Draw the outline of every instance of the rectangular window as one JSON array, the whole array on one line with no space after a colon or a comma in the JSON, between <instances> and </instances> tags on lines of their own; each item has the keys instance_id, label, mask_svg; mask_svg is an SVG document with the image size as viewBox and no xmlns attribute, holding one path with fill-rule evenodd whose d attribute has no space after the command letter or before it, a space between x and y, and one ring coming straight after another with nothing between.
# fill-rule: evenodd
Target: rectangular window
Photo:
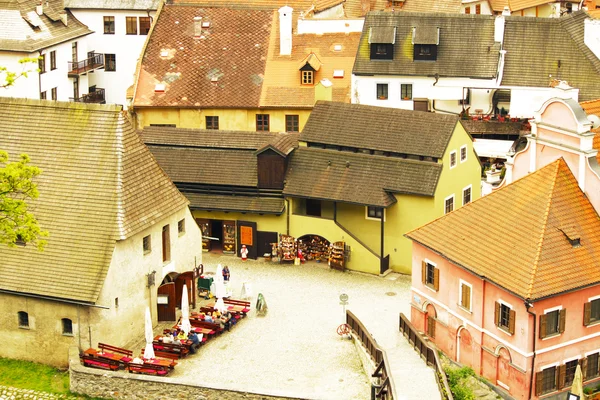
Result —
<instances>
[{"instance_id":1,"label":"rectangular window","mask_svg":"<svg viewBox=\"0 0 600 400\"><path fill-rule=\"evenodd\" d=\"M444 213L446 214L452 212L454 209L454 195L451 196L445 199L445 201L444 205L445 209Z\"/></svg>"},{"instance_id":2,"label":"rectangular window","mask_svg":"<svg viewBox=\"0 0 600 400\"><path fill-rule=\"evenodd\" d=\"M422 283L437 291L439 290L439 269L432 263L423 259L422 264Z\"/></svg>"},{"instance_id":3,"label":"rectangular window","mask_svg":"<svg viewBox=\"0 0 600 400\"><path fill-rule=\"evenodd\" d=\"M587 365L585 368L585 380L589 380L599 375L599 353L593 353L595 354L588 355L586 361Z\"/></svg>"},{"instance_id":4,"label":"rectangular window","mask_svg":"<svg viewBox=\"0 0 600 400\"><path fill-rule=\"evenodd\" d=\"M286 132L299 132L299 115L287 115L285 116L286 120Z\"/></svg>"},{"instance_id":5,"label":"rectangular window","mask_svg":"<svg viewBox=\"0 0 600 400\"><path fill-rule=\"evenodd\" d=\"M414 47L413 56L415 61L436 61L437 57L437 45L433 44L415 44Z\"/></svg>"},{"instance_id":6,"label":"rectangular window","mask_svg":"<svg viewBox=\"0 0 600 400\"><path fill-rule=\"evenodd\" d=\"M57 68L56 65L56 51L51 51L50 54L50 68L51 70L55 70Z\"/></svg>"},{"instance_id":7,"label":"rectangular window","mask_svg":"<svg viewBox=\"0 0 600 400\"><path fill-rule=\"evenodd\" d=\"M374 59L393 60L393 44L380 44L372 43L370 50L370 59Z\"/></svg>"},{"instance_id":8,"label":"rectangular window","mask_svg":"<svg viewBox=\"0 0 600 400\"><path fill-rule=\"evenodd\" d=\"M313 71L301 71L302 75L302 78L301 83L305 85L312 85L313 83Z\"/></svg>"},{"instance_id":9,"label":"rectangular window","mask_svg":"<svg viewBox=\"0 0 600 400\"><path fill-rule=\"evenodd\" d=\"M146 254L150 253L151 251L151 237L150 235L143 237L143 253Z\"/></svg>"},{"instance_id":10,"label":"rectangular window","mask_svg":"<svg viewBox=\"0 0 600 400\"><path fill-rule=\"evenodd\" d=\"M555 310L557 311L553 311L546 314L546 331L547 335L550 335L559 333L559 310Z\"/></svg>"},{"instance_id":11,"label":"rectangular window","mask_svg":"<svg viewBox=\"0 0 600 400\"><path fill-rule=\"evenodd\" d=\"M467 159L467 148L466 146L462 146L460 149L460 159L461 163L466 161Z\"/></svg>"},{"instance_id":12,"label":"rectangular window","mask_svg":"<svg viewBox=\"0 0 600 400\"><path fill-rule=\"evenodd\" d=\"M376 84L376 93L377 99L382 100L387 100L388 98L388 84Z\"/></svg>"},{"instance_id":13,"label":"rectangular window","mask_svg":"<svg viewBox=\"0 0 600 400\"><path fill-rule=\"evenodd\" d=\"M516 312L507 304L499 302L495 302L495 322L496 326L509 333L514 335L515 328Z\"/></svg>"},{"instance_id":14,"label":"rectangular window","mask_svg":"<svg viewBox=\"0 0 600 400\"><path fill-rule=\"evenodd\" d=\"M457 164L457 153L456 151L452 151L451 153L450 151L450 168L454 168Z\"/></svg>"},{"instance_id":15,"label":"rectangular window","mask_svg":"<svg viewBox=\"0 0 600 400\"><path fill-rule=\"evenodd\" d=\"M270 130L269 125L269 115L267 114L257 114L256 117L256 130L259 131L264 131L268 132Z\"/></svg>"},{"instance_id":16,"label":"rectangular window","mask_svg":"<svg viewBox=\"0 0 600 400\"><path fill-rule=\"evenodd\" d=\"M65 335L73 335L73 333L72 320L71 320L67 318L63 318L62 321L62 334Z\"/></svg>"},{"instance_id":17,"label":"rectangular window","mask_svg":"<svg viewBox=\"0 0 600 400\"><path fill-rule=\"evenodd\" d=\"M115 17L113 16L105 16L103 17L104 21L104 34L115 34Z\"/></svg>"},{"instance_id":18,"label":"rectangular window","mask_svg":"<svg viewBox=\"0 0 600 400\"><path fill-rule=\"evenodd\" d=\"M112 71L112 72L116 71L116 55L114 54L105 54L105 71Z\"/></svg>"},{"instance_id":19,"label":"rectangular window","mask_svg":"<svg viewBox=\"0 0 600 400\"><path fill-rule=\"evenodd\" d=\"M475 7L476 14L481 14L481 4L476 4Z\"/></svg>"},{"instance_id":20,"label":"rectangular window","mask_svg":"<svg viewBox=\"0 0 600 400\"><path fill-rule=\"evenodd\" d=\"M180 236L184 234L185 232L185 219L183 219L178 221L178 232Z\"/></svg>"},{"instance_id":21,"label":"rectangular window","mask_svg":"<svg viewBox=\"0 0 600 400\"><path fill-rule=\"evenodd\" d=\"M306 215L318 217L321 217L321 213L322 209L320 200L306 199Z\"/></svg>"},{"instance_id":22,"label":"rectangular window","mask_svg":"<svg viewBox=\"0 0 600 400\"><path fill-rule=\"evenodd\" d=\"M57 89L56 87L51 89L51 96L52 100L57 100Z\"/></svg>"},{"instance_id":23,"label":"rectangular window","mask_svg":"<svg viewBox=\"0 0 600 400\"><path fill-rule=\"evenodd\" d=\"M129 35L137 35L137 17L126 17L126 34Z\"/></svg>"},{"instance_id":24,"label":"rectangular window","mask_svg":"<svg viewBox=\"0 0 600 400\"><path fill-rule=\"evenodd\" d=\"M217 116L206 116L205 119L206 129L217 130L219 129L219 117Z\"/></svg>"},{"instance_id":25,"label":"rectangular window","mask_svg":"<svg viewBox=\"0 0 600 400\"><path fill-rule=\"evenodd\" d=\"M465 14L469 14L471 13L471 9L470 6L466 6L468 7L465 7Z\"/></svg>"},{"instance_id":26,"label":"rectangular window","mask_svg":"<svg viewBox=\"0 0 600 400\"><path fill-rule=\"evenodd\" d=\"M573 382L575 373L579 360L574 360L567 362L564 367L565 369L565 379L564 386L571 386Z\"/></svg>"},{"instance_id":27,"label":"rectangular window","mask_svg":"<svg viewBox=\"0 0 600 400\"><path fill-rule=\"evenodd\" d=\"M165 225L162 229L162 250L163 262L169 262L171 258L170 257L170 227L169 225Z\"/></svg>"},{"instance_id":28,"label":"rectangular window","mask_svg":"<svg viewBox=\"0 0 600 400\"><path fill-rule=\"evenodd\" d=\"M38 62L39 73L42 74L46 72L46 58L45 54L43 54L39 57Z\"/></svg>"},{"instance_id":29,"label":"rectangular window","mask_svg":"<svg viewBox=\"0 0 600 400\"><path fill-rule=\"evenodd\" d=\"M463 189L463 206L471 202L471 186L467 187L468 188Z\"/></svg>"},{"instance_id":30,"label":"rectangular window","mask_svg":"<svg viewBox=\"0 0 600 400\"><path fill-rule=\"evenodd\" d=\"M74 78L73 83L73 95L75 100L79 98L79 80L78 78Z\"/></svg>"},{"instance_id":31,"label":"rectangular window","mask_svg":"<svg viewBox=\"0 0 600 400\"><path fill-rule=\"evenodd\" d=\"M584 325L588 326L597 322L600 321L600 298L584 303Z\"/></svg>"},{"instance_id":32,"label":"rectangular window","mask_svg":"<svg viewBox=\"0 0 600 400\"><path fill-rule=\"evenodd\" d=\"M458 102L459 105L469 105L470 103L470 89L468 88L466 88L466 93L463 87L463 94L464 98L463 99L459 99Z\"/></svg>"},{"instance_id":33,"label":"rectangular window","mask_svg":"<svg viewBox=\"0 0 600 400\"><path fill-rule=\"evenodd\" d=\"M551 392L557 390L556 367L551 367L543 370L542 373L543 378L542 379L542 393L546 393Z\"/></svg>"},{"instance_id":34,"label":"rectangular window","mask_svg":"<svg viewBox=\"0 0 600 400\"><path fill-rule=\"evenodd\" d=\"M464 282L461 282L460 289L460 305L465 309L471 311L471 286Z\"/></svg>"},{"instance_id":35,"label":"rectangular window","mask_svg":"<svg viewBox=\"0 0 600 400\"><path fill-rule=\"evenodd\" d=\"M78 46L77 42L73 42L72 45L72 62L74 62L74 63L78 61Z\"/></svg>"},{"instance_id":36,"label":"rectangular window","mask_svg":"<svg viewBox=\"0 0 600 400\"><path fill-rule=\"evenodd\" d=\"M139 25L140 35L148 35L151 25L151 18L149 17L139 17Z\"/></svg>"},{"instance_id":37,"label":"rectangular window","mask_svg":"<svg viewBox=\"0 0 600 400\"><path fill-rule=\"evenodd\" d=\"M401 99L404 100L412 100L413 95L412 94L412 84L401 84Z\"/></svg>"},{"instance_id":38,"label":"rectangular window","mask_svg":"<svg viewBox=\"0 0 600 400\"><path fill-rule=\"evenodd\" d=\"M384 210L382 207L368 206L367 209L367 216L368 218L379 219L379 220L383 218L384 214Z\"/></svg>"},{"instance_id":39,"label":"rectangular window","mask_svg":"<svg viewBox=\"0 0 600 400\"><path fill-rule=\"evenodd\" d=\"M19 312L18 313L18 321L19 327L24 328L29 328L29 322L28 313L26 312L21 311Z\"/></svg>"},{"instance_id":40,"label":"rectangular window","mask_svg":"<svg viewBox=\"0 0 600 400\"><path fill-rule=\"evenodd\" d=\"M44 100L47 99L47 93L48 92L44 91L40 93L40 99Z\"/></svg>"},{"instance_id":41,"label":"rectangular window","mask_svg":"<svg viewBox=\"0 0 600 400\"><path fill-rule=\"evenodd\" d=\"M542 315L540 315L540 330L539 337L542 339L551 336L559 334L564 332L565 328L566 320L566 309L556 309L558 310L549 311Z\"/></svg>"}]
</instances>

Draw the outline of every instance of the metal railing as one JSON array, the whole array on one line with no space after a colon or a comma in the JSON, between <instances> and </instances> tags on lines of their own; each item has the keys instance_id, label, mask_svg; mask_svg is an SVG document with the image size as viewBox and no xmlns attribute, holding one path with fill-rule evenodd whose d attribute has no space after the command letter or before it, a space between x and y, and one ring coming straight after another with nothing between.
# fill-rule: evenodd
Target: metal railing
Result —
<instances>
[{"instance_id":1,"label":"metal railing","mask_svg":"<svg viewBox=\"0 0 600 400\"><path fill-rule=\"evenodd\" d=\"M94 92L91 92L87 94L85 94L78 98L70 98L70 100L75 102L92 103L105 103L105 89L101 88L97 88Z\"/></svg>"},{"instance_id":2,"label":"metal railing","mask_svg":"<svg viewBox=\"0 0 600 400\"><path fill-rule=\"evenodd\" d=\"M347 310L346 313L346 322L365 348L369 356L376 363L376 368L372 376L380 379L380 384L375 389L375 399L388 400L394 400L395 388L393 380L387 369L389 364L385 350L380 348L375 340L362 323L352 312Z\"/></svg>"},{"instance_id":3,"label":"metal railing","mask_svg":"<svg viewBox=\"0 0 600 400\"><path fill-rule=\"evenodd\" d=\"M93 55L85 60L75 62L69 61L68 64L68 76L77 76L79 75L95 69L104 67L104 54L94 53Z\"/></svg>"},{"instance_id":4,"label":"metal railing","mask_svg":"<svg viewBox=\"0 0 600 400\"><path fill-rule=\"evenodd\" d=\"M420 356L425 360L427 364L433 367L435 371L436 379L442 398L449 400L454 400L448 383L447 378L436 350L429 345L422 337L404 314L400 312L399 323L399 329L412 345L415 350L419 352Z\"/></svg>"}]
</instances>

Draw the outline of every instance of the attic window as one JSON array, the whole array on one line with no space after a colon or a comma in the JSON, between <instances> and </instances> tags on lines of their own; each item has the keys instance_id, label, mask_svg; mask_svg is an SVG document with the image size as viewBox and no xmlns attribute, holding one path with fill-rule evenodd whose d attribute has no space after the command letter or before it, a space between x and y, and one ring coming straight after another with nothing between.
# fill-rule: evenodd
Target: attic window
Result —
<instances>
[{"instance_id":1,"label":"attic window","mask_svg":"<svg viewBox=\"0 0 600 400\"><path fill-rule=\"evenodd\" d=\"M163 50L160 52L160 56L163 57L168 57L169 53L167 50Z\"/></svg>"},{"instance_id":2,"label":"attic window","mask_svg":"<svg viewBox=\"0 0 600 400\"><path fill-rule=\"evenodd\" d=\"M412 42L414 46L414 61L436 61L437 57L437 47L439 44L439 39L440 29L436 27L415 27L413 30Z\"/></svg>"},{"instance_id":3,"label":"attic window","mask_svg":"<svg viewBox=\"0 0 600 400\"><path fill-rule=\"evenodd\" d=\"M210 22L206 21L204 22L202 22L201 27L204 28L209 28L210 26Z\"/></svg>"},{"instance_id":4,"label":"attic window","mask_svg":"<svg viewBox=\"0 0 600 400\"><path fill-rule=\"evenodd\" d=\"M165 92L166 85L164 84L156 84L155 87L155 92Z\"/></svg>"},{"instance_id":5,"label":"attic window","mask_svg":"<svg viewBox=\"0 0 600 400\"><path fill-rule=\"evenodd\" d=\"M344 76L344 70L334 70L333 73L333 78L343 78Z\"/></svg>"},{"instance_id":6,"label":"attic window","mask_svg":"<svg viewBox=\"0 0 600 400\"><path fill-rule=\"evenodd\" d=\"M342 50L342 46L341 44L337 44L335 45L334 46L334 51L340 51Z\"/></svg>"}]
</instances>

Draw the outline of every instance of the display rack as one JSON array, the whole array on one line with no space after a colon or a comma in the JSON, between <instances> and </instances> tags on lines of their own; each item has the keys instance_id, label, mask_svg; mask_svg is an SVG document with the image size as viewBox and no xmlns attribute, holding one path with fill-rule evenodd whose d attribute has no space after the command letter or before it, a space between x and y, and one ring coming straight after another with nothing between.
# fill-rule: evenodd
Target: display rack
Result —
<instances>
[{"instance_id":1,"label":"display rack","mask_svg":"<svg viewBox=\"0 0 600 400\"><path fill-rule=\"evenodd\" d=\"M335 269L343 271L345 267L345 242L336 242L331 245L330 249L329 258L329 266L333 269Z\"/></svg>"},{"instance_id":2,"label":"display rack","mask_svg":"<svg viewBox=\"0 0 600 400\"><path fill-rule=\"evenodd\" d=\"M231 254L235 254L235 221L223 221L223 253Z\"/></svg>"},{"instance_id":3,"label":"display rack","mask_svg":"<svg viewBox=\"0 0 600 400\"><path fill-rule=\"evenodd\" d=\"M296 251L295 238L291 236L281 234L278 249L278 254L280 263L284 261L294 261L296 255Z\"/></svg>"},{"instance_id":4,"label":"display rack","mask_svg":"<svg viewBox=\"0 0 600 400\"><path fill-rule=\"evenodd\" d=\"M197 219L198 226L200 227L202 234L203 239L202 240L202 248L204 252L206 252L210 251L210 240L205 238L211 236L209 220L201 219Z\"/></svg>"}]
</instances>

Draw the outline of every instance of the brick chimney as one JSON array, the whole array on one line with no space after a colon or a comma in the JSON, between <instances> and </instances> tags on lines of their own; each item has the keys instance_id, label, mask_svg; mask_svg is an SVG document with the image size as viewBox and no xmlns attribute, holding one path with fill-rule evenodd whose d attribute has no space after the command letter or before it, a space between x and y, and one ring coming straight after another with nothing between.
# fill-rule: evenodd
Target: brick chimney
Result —
<instances>
[{"instance_id":1,"label":"brick chimney","mask_svg":"<svg viewBox=\"0 0 600 400\"><path fill-rule=\"evenodd\" d=\"M279 9L279 17L280 39L280 55L291 55L292 47L292 14L293 10L290 6L285 6Z\"/></svg>"}]
</instances>

